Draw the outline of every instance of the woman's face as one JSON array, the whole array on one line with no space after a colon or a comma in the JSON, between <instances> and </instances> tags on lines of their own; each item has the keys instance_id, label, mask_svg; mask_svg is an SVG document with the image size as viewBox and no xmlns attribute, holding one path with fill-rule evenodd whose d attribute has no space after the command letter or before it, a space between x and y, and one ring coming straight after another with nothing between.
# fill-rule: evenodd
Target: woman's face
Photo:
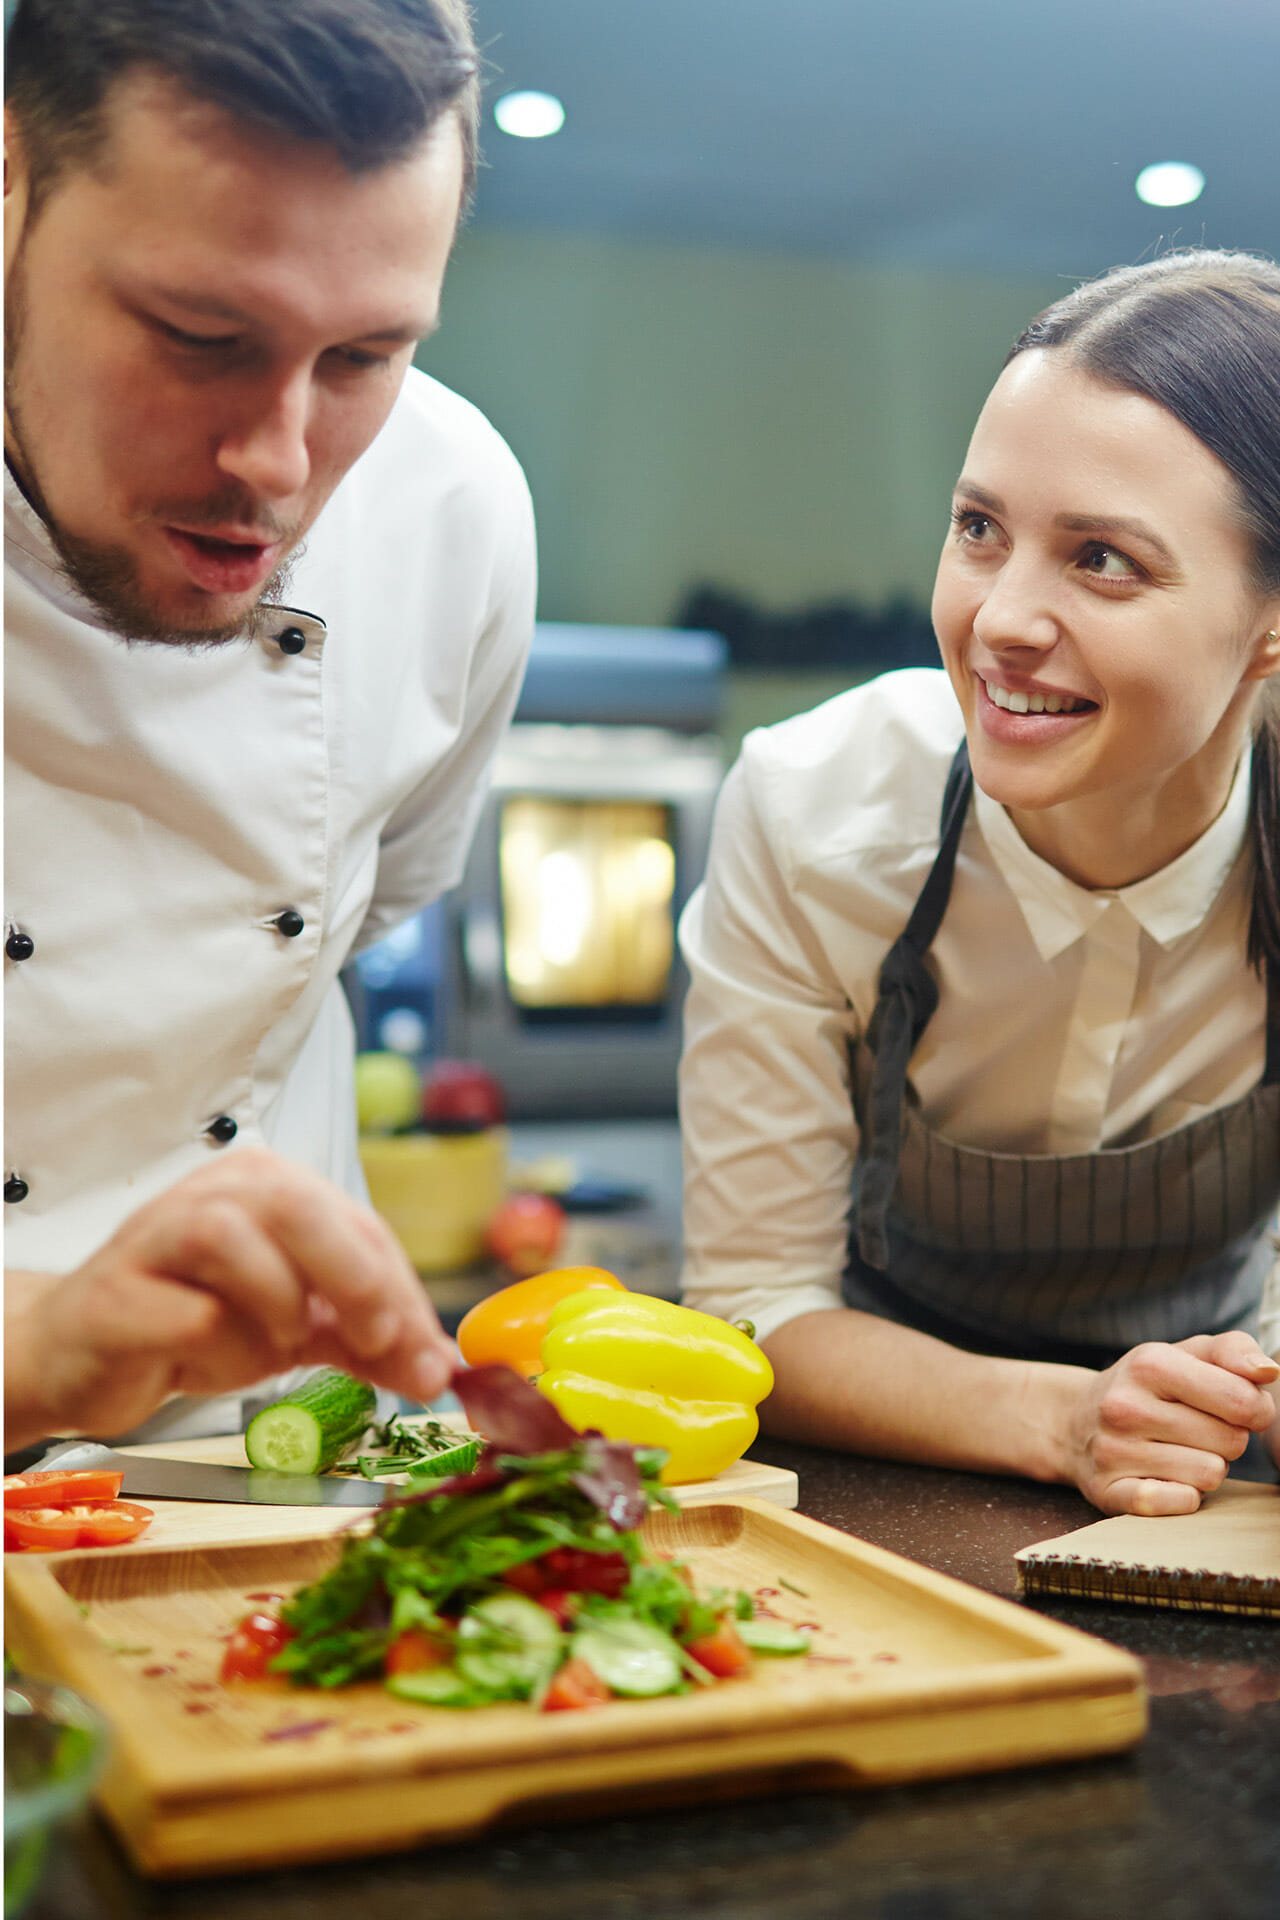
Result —
<instances>
[{"instance_id":1,"label":"woman's face","mask_svg":"<svg viewBox=\"0 0 1280 1920\"><path fill-rule=\"evenodd\" d=\"M1266 633L1280 614L1250 583L1250 542L1237 517L1233 478L1212 453L1168 411L1141 395L1101 383L1061 353L1034 349L1005 368L981 413L954 496L953 521L938 570L932 613L945 665L963 710L975 779L987 793L1011 809L1028 843L1090 885L1119 885L1125 878L1093 878L1088 847L1137 823L1156 821L1167 842L1144 869L1152 872L1199 836L1224 802L1260 679L1280 665Z\"/></svg>"}]
</instances>

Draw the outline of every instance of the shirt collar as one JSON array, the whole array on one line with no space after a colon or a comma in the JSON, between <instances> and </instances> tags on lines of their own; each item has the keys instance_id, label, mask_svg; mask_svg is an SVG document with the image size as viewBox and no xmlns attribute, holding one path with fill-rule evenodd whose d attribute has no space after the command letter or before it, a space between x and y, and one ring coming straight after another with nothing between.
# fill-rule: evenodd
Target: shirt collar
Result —
<instances>
[{"instance_id":1,"label":"shirt collar","mask_svg":"<svg viewBox=\"0 0 1280 1920\"><path fill-rule=\"evenodd\" d=\"M47 527L24 494L6 459L4 473L4 520L6 561L45 598L78 621L100 628L104 626L101 616L87 599L71 583Z\"/></svg>"},{"instance_id":2,"label":"shirt collar","mask_svg":"<svg viewBox=\"0 0 1280 1920\"><path fill-rule=\"evenodd\" d=\"M1012 891L1042 959L1050 961L1087 933L1114 900L1121 903L1152 938L1165 948L1200 925L1212 907L1245 844L1249 828L1251 752L1246 750L1238 764L1226 805L1204 833L1174 861L1157 872L1123 889L1093 891L1079 886L1033 852L1020 837L1005 808L974 786L974 804L978 826L994 861Z\"/></svg>"}]
</instances>

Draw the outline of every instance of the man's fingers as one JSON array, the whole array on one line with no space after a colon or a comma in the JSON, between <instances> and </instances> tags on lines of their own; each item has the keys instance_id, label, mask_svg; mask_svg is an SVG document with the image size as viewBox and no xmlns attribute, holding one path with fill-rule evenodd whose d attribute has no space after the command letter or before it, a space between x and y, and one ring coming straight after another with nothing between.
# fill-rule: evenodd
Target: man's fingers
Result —
<instances>
[{"instance_id":1,"label":"man's fingers","mask_svg":"<svg viewBox=\"0 0 1280 1920\"><path fill-rule=\"evenodd\" d=\"M243 1320L259 1329L258 1346L268 1346L277 1358L292 1355L310 1330L302 1277L280 1247L243 1206L231 1198L210 1195L178 1213L161 1213L136 1249L136 1257L145 1268L172 1281L207 1289Z\"/></svg>"}]
</instances>

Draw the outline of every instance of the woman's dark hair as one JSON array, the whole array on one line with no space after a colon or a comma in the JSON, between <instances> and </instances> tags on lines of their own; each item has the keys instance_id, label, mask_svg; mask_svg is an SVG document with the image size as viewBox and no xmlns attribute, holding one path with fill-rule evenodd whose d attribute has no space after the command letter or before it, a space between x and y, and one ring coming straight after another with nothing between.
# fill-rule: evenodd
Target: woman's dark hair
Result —
<instances>
[{"instance_id":1,"label":"woman's dark hair","mask_svg":"<svg viewBox=\"0 0 1280 1920\"><path fill-rule=\"evenodd\" d=\"M1098 379L1147 397L1175 416L1222 462L1236 481L1239 512L1253 543L1255 584L1264 597L1280 594L1280 265L1257 255L1213 250L1180 250L1139 266L1121 268L1082 286L1038 315L1017 339L1005 364L1032 348L1065 349L1073 360ZM1280 680L1274 679L1263 690L1254 740L1251 807L1256 873L1248 952L1252 964L1280 972Z\"/></svg>"},{"instance_id":2,"label":"woman's dark hair","mask_svg":"<svg viewBox=\"0 0 1280 1920\"><path fill-rule=\"evenodd\" d=\"M470 193L476 165L479 69L467 0L20 0L6 39L6 99L21 131L29 171L31 208L34 213L67 166L92 164L106 139L105 103L111 86L128 71L150 69L164 74L196 98L218 105L241 122L292 138L328 145L353 175L406 157L448 111L458 119L464 148L464 197Z\"/></svg>"}]
</instances>

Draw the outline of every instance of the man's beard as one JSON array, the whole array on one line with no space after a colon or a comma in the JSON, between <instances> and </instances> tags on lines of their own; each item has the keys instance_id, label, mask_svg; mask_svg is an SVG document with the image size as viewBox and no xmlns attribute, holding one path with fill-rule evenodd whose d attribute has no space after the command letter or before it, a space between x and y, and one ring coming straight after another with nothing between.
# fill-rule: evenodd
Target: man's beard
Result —
<instances>
[{"instance_id":1,"label":"man's beard","mask_svg":"<svg viewBox=\"0 0 1280 1920\"><path fill-rule=\"evenodd\" d=\"M68 583L93 607L109 630L127 641L197 648L222 645L245 634L252 608L230 622L181 626L161 617L140 583L137 564L126 548L87 540L59 525L47 503L23 432L16 376L25 317L20 251L9 273L5 296L6 435L15 479L47 531ZM194 502L187 500L156 501L144 516L151 523L175 522L190 530L234 524L260 532L264 541L287 540L286 558L260 589L255 606L282 603L292 568L303 550L300 532L283 527L274 516L242 488L229 482L220 494Z\"/></svg>"}]
</instances>

